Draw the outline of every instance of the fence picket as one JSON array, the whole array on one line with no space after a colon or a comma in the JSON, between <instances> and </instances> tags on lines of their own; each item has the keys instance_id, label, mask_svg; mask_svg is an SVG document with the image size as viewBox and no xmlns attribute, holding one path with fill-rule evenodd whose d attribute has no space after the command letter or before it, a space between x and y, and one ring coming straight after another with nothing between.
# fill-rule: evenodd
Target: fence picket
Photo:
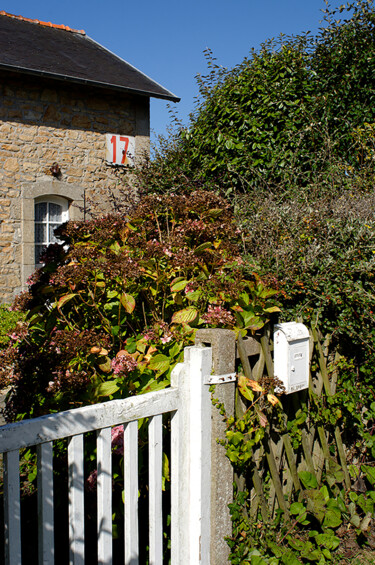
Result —
<instances>
[{"instance_id":1,"label":"fence picket","mask_svg":"<svg viewBox=\"0 0 375 565\"><path fill-rule=\"evenodd\" d=\"M21 524L20 501L19 457L19 452L17 450L4 453L4 511L5 533L5 565L19 565L21 562Z\"/></svg>"},{"instance_id":2,"label":"fence picket","mask_svg":"<svg viewBox=\"0 0 375 565\"><path fill-rule=\"evenodd\" d=\"M68 459L69 481L69 539L70 565L84 565L84 539L85 541L84 527L84 443L82 434L70 438L68 445Z\"/></svg>"},{"instance_id":3,"label":"fence picket","mask_svg":"<svg viewBox=\"0 0 375 565\"><path fill-rule=\"evenodd\" d=\"M112 565L112 465L111 442L111 428L103 428L97 432L97 521L98 543L98 561L99 565Z\"/></svg>"},{"instance_id":4,"label":"fence picket","mask_svg":"<svg viewBox=\"0 0 375 565\"><path fill-rule=\"evenodd\" d=\"M125 565L138 565L139 561L138 520L138 421L133 421L125 425L124 440L124 485L125 497L124 506L125 534Z\"/></svg>"},{"instance_id":5,"label":"fence picket","mask_svg":"<svg viewBox=\"0 0 375 565\"><path fill-rule=\"evenodd\" d=\"M162 565L163 557L163 527L162 504L162 459L163 455L162 446L162 415L152 417L149 424L149 522L150 526L149 537L150 552L149 553L150 565Z\"/></svg>"},{"instance_id":6,"label":"fence picket","mask_svg":"<svg viewBox=\"0 0 375 565\"><path fill-rule=\"evenodd\" d=\"M39 560L39 565L54 565L54 523L53 468L53 446L51 441L37 446L37 479L38 501L38 540L39 548L38 552Z\"/></svg>"}]
</instances>

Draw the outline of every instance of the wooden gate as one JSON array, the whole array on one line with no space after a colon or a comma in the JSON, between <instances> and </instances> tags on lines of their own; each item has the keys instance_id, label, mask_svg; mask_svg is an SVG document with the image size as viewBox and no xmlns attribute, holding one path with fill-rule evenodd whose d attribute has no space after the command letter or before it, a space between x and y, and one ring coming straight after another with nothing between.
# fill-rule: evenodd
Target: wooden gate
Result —
<instances>
[{"instance_id":1,"label":"wooden gate","mask_svg":"<svg viewBox=\"0 0 375 565\"><path fill-rule=\"evenodd\" d=\"M93 405L0 427L0 451L3 455L4 479L5 565L19 565L30 562L30 556L22 554L20 486L20 456L27 447L36 446L37 456L38 532L38 558L40 564L51 565L55 564L54 499L54 442L68 437L67 462L68 467L69 533L69 564L83 565L85 561L85 545L96 540L86 539L84 526L85 502L84 444L86 433L96 433L97 500L97 561L102 565L110 565L112 561L112 479L111 429L115 426L124 426L124 564L137 565L139 561L138 532L138 419L149 418L149 470L148 491L149 533L148 540L150 565L163 565L162 476L162 414L171 414L171 564L176 565L210 564L210 495L211 397L208 384L204 384L204 377L211 374L212 356L211 348L195 347L185 348L185 361L174 369L170 388L136 397Z\"/></svg>"}]
</instances>

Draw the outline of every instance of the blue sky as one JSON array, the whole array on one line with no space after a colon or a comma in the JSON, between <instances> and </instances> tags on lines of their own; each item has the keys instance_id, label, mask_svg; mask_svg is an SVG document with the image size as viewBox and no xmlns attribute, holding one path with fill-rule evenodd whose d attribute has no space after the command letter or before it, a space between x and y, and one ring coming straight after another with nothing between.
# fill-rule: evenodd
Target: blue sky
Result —
<instances>
[{"instance_id":1,"label":"blue sky","mask_svg":"<svg viewBox=\"0 0 375 565\"><path fill-rule=\"evenodd\" d=\"M197 92L195 77L196 73L205 74L206 66L203 50L208 47L212 50L219 64L230 68L243 60L253 46L257 48L267 38L278 36L280 32L290 35L309 30L315 33L320 26L325 5L323 0L191 0L183 2L169 0L130 2L115 0L91 0L87 2L80 0L2 0L0 9L13 14L69 26L78 29L84 29L89 36L121 57L182 98L181 102L175 105L183 123L187 123L189 114L192 110ZM154 134L165 133L169 119L167 102L154 99L151 104L151 127Z\"/></svg>"}]
</instances>

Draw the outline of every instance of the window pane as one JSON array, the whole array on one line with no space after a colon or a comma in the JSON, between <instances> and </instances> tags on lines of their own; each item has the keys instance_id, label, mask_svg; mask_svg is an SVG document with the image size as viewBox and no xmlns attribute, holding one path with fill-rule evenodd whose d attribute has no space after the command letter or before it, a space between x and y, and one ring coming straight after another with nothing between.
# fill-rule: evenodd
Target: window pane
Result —
<instances>
[{"instance_id":1,"label":"window pane","mask_svg":"<svg viewBox=\"0 0 375 565\"><path fill-rule=\"evenodd\" d=\"M45 224L36 223L35 226L35 242L38 243L47 243L47 225Z\"/></svg>"},{"instance_id":2,"label":"window pane","mask_svg":"<svg viewBox=\"0 0 375 565\"><path fill-rule=\"evenodd\" d=\"M62 221L62 206L59 205L54 203L49 203L49 220L50 222L61 223Z\"/></svg>"},{"instance_id":3,"label":"window pane","mask_svg":"<svg viewBox=\"0 0 375 565\"><path fill-rule=\"evenodd\" d=\"M35 206L35 220L38 221L46 221L47 217L47 203L43 202L41 203L37 203Z\"/></svg>"},{"instance_id":4,"label":"window pane","mask_svg":"<svg viewBox=\"0 0 375 565\"><path fill-rule=\"evenodd\" d=\"M41 263L40 258L40 257L46 248L46 246L44 245L36 245L35 248L35 264L37 265Z\"/></svg>"},{"instance_id":5,"label":"window pane","mask_svg":"<svg viewBox=\"0 0 375 565\"><path fill-rule=\"evenodd\" d=\"M49 224L49 243L53 243L59 241L54 234L54 230L61 224L54 223L56 224Z\"/></svg>"}]
</instances>

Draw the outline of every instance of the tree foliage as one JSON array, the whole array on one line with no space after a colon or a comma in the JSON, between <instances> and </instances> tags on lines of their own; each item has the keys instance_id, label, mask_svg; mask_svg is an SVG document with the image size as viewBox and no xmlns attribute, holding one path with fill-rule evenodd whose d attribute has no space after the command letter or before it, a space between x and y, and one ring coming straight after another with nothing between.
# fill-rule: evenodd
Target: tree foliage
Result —
<instances>
[{"instance_id":1,"label":"tree foliage","mask_svg":"<svg viewBox=\"0 0 375 565\"><path fill-rule=\"evenodd\" d=\"M206 52L209 71L206 76L198 76L199 102L187 128L179 128L174 138L162 143L151 166L142 172L140 180L153 190L177 189L187 186L186 178L193 187L202 185L219 187L229 194L234 191L273 190L289 192L290 186L305 187L318 171L329 173L332 158L348 166L358 166L352 150L354 129L375 120L375 35L374 30L375 14L371 0L363 0L334 10L326 9L326 26L315 36L308 32L295 37L282 36L265 42L258 51L254 50L244 61L230 70L218 66L210 51Z\"/></svg>"}]
</instances>

